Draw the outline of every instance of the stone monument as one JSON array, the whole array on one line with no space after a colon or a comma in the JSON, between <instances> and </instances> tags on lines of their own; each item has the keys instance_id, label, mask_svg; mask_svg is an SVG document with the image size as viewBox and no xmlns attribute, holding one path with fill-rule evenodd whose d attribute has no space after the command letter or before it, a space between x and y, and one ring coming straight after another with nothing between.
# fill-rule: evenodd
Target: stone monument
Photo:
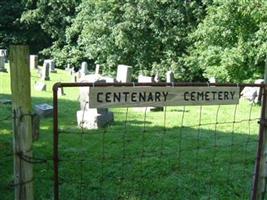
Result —
<instances>
[{"instance_id":1,"label":"stone monument","mask_svg":"<svg viewBox=\"0 0 267 200\"><path fill-rule=\"evenodd\" d=\"M124 83L131 82L132 80L132 68L131 66L123 65L118 65L117 70L117 74L116 78L117 82Z\"/></svg>"},{"instance_id":2,"label":"stone monument","mask_svg":"<svg viewBox=\"0 0 267 200\"><path fill-rule=\"evenodd\" d=\"M36 82L34 86L35 90L40 91L46 91L46 84L42 82Z\"/></svg>"},{"instance_id":3,"label":"stone monument","mask_svg":"<svg viewBox=\"0 0 267 200\"><path fill-rule=\"evenodd\" d=\"M166 74L166 82L169 83L173 83L174 81L174 73L171 71L167 71Z\"/></svg>"},{"instance_id":4,"label":"stone monument","mask_svg":"<svg viewBox=\"0 0 267 200\"><path fill-rule=\"evenodd\" d=\"M49 67L50 69L49 63L45 62L44 61L43 67L41 73L42 71L41 76L41 80L46 81L46 80L50 80L49 73Z\"/></svg>"},{"instance_id":5,"label":"stone monument","mask_svg":"<svg viewBox=\"0 0 267 200\"><path fill-rule=\"evenodd\" d=\"M49 68L49 71L52 73L56 73L57 71L55 69L55 63L53 59L45 59L44 62L44 64L48 64Z\"/></svg>"},{"instance_id":6,"label":"stone monument","mask_svg":"<svg viewBox=\"0 0 267 200\"><path fill-rule=\"evenodd\" d=\"M38 69L38 56L36 55L30 55L30 68L31 70L36 69Z\"/></svg>"},{"instance_id":7,"label":"stone monument","mask_svg":"<svg viewBox=\"0 0 267 200\"><path fill-rule=\"evenodd\" d=\"M96 64L95 73L96 75L100 75L101 73L101 69L99 64Z\"/></svg>"},{"instance_id":8,"label":"stone monument","mask_svg":"<svg viewBox=\"0 0 267 200\"><path fill-rule=\"evenodd\" d=\"M107 108L90 108L89 105L89 88L87 87L80 87L80 94L79 98L80 104L80 109L77 113L77 122L79 127L87 129L96 129L101 128L114 121L114 117L112 112L109 112ZM98 76L92 75L88 75L84 77L83 77L81 81L82 82L91 82L89 83L105 82L105 80L101 80Z\"/></svg>"},{"instance_id":9,"label":"stone monument","mask_svg":"<svg viewBox=\"0 0 267 200\"><path fill-rule=\"evenodd\" d=\"M0 55L0 72L7 72L7 69L5 67L5 57Z\"/></svg>"},{"instance_id":10,"label":"stone monument","mask_svg":"<svg viewBox=\"0 0 267 200\"><path fill-rule=\"evenodd\" d=\"M88 74L89 73L88 69L88 65L87 62L82 62L80 72L82 77L83 76L84 76Z\"/></svg>"}]
</instances>

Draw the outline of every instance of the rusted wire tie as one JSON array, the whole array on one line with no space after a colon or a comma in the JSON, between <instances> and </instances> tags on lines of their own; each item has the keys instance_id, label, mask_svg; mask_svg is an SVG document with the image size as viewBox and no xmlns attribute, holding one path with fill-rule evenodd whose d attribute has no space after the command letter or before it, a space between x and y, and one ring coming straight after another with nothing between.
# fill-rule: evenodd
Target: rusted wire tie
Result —
<instances>
[{"instance_id":1,"label":"rusted wire tie","mask_svg":"<svg viewBox=\"0 0 267 200\"><path fill-rule=\"evenodd\" d=\"M10 182L9 187L16 187L28 184L34 181L34 177L33 177L29 180L16 183L11 183Z\"/></svg>"},{"instance_id":2,"label":"rusted wire tie","mask_svg":"<svg viewBox=\"0 0 267 200\"><path fill-rule=\"evenodd\" d=\"M33 164L39 164L48 163L48 161L52 161L54 159L48 159L38 158L30 156L25 155L21 152L18 152L17 154L20 159L26 162Z\"/></svg>"}]
</instances>

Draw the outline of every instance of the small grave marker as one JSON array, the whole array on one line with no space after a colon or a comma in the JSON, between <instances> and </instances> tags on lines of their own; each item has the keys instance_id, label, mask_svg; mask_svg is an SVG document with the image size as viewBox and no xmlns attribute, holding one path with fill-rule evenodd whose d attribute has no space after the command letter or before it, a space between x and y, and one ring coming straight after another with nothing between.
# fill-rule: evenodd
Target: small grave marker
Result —
<instances>
[{"instance_id":1,"label":"small grave marker","mask_svg":"<svg viewBox=\"0 0 267 200\"><path fill-rule=\"evenodd\" d=\"M41 117L39 118L45 118L54 116L53 115L53 106L52 106L48 104L44 103L45 104L41 104L35 105L35 109L36 113Z\"/></svg>"}]
</instances>

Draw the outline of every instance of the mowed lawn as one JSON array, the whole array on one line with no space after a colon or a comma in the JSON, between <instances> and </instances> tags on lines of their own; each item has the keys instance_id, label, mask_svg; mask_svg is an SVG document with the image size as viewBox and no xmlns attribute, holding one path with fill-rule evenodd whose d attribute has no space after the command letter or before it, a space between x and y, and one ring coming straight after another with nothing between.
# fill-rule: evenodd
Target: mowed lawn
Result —
<instances>
[{"instance_id":1,"label":"mowed lawn","mask_svg":"<svg viewBox=\"0 0 267 200\"><path fill-rule=\"evenodd\" d=\"M250 104L242 100L239 105L219 106L186 106L168 107L162 112L153 112L137 111L133 108L113 109L115 119L113 123L107 127L99 130L83 130L77 127L76 112L79 108L78 96L79 88L65 88L65 96L60 97L59 104L59 157L60 195L61 199L123 199L136 200L157 199L161 200L178 199L249 199L257 147L258 133L258 119L260 115L260 106ZM34 168L34 191L36 199L53 199L53 164L52 157L53 147L52 118L41 120L41 131L39 140L34 142L33 149L35 161ZM11 119L11 105L0 105L0 199L6 200L13 199L13 188L11 183L13 179ZM39 80L37 73L32 71L32 104L47 103L52 105L52 87L55 82L68 82L72 79L67 71L57 70L57 74L50 74L51 81L46 81L47 87L47 92L39 92L34 90L34 82ZM9 73L0 73L0 99L11 98Z\"/></svg>"}]
</instances>

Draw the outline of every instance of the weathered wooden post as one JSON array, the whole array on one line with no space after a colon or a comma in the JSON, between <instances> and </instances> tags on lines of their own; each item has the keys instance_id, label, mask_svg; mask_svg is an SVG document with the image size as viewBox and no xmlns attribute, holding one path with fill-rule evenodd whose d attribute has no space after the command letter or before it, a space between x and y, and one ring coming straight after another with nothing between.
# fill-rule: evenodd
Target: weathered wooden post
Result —
<instances>
[{"instance_id":1,"label":"weathered wooden post","mask_svg":"<svg viewBox=\"0 0 267 200\"><path fill-rule=\"evenodd\" d=\"M10 48L10 64L11 84L12 98L13 124L13 141L14 163L14 174L15 196L15 200L33 200L33 168L31 163L26 161L27 159L22 158L32 157L32 114L30 80L29 55L29 50L28 46L18 45L11 45Z\"/></svg>"}]
</instances>

